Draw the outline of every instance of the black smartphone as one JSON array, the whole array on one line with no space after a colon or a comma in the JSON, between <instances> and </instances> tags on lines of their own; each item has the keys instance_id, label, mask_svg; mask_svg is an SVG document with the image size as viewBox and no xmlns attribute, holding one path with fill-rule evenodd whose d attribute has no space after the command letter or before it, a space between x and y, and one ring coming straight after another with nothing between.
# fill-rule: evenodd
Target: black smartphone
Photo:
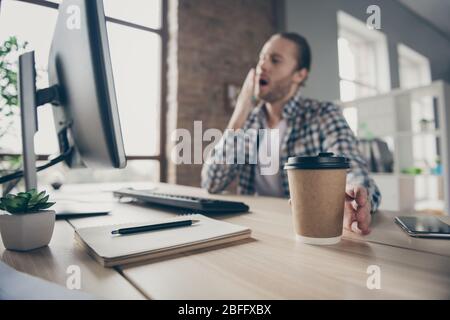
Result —
<instances>
[{"instance_id":1,"label":"black smartphone","mask_svg":"<svg viewBox=\"0 0 450 320\"><path fill-rule=\"evenodd\" d=\"M400 216L395 218L395 223L401 227L407 234L413 237L433 238L437 238L450 239L450 226L439 219L439 218L430 216L420 217L414 217Z\"/></svg>"}]
</instances>

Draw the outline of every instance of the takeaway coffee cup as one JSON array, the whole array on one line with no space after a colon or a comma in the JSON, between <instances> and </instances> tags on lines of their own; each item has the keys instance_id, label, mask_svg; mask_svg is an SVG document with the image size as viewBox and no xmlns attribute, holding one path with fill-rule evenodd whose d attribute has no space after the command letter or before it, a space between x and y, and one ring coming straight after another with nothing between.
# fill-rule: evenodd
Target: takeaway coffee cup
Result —
<instances>
[{"instance_id":1,"label":"takeaway coffee cup","mask_svg":"<svg viewBox=\"0 0 450 320\"><path fill-rule=\"evenodd\" d=\"M290 157L284 168L287 170L289 184L294 230L298 241L305 243L320 245L326 245L338 243L342 235L345 194L346 172L349 167L349 160L344 157L338 157L331 153L321 153L315 157Z\"/></svg>"}]
</instances>

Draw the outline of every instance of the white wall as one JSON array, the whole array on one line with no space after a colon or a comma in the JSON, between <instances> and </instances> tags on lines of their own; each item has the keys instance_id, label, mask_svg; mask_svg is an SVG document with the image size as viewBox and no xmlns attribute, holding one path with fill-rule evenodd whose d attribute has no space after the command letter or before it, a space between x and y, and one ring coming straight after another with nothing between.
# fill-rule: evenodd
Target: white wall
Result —
<instances>
[{"instance_id":1,"label":"white wall","mask_svg":"<svg viewBox=\"0 0 450 320\"><path fill-rule=\"evenodd\" d=\"M368 15L366 11L368 6L374 4L379 5L381 9L381 31L387 35L388 41L392 88L399 87L397 44L401 42L431 60L430 61L433 80L444 79L450 83L450 40L444 36L424 20L417 16L395 0L285 0L285 30L298 32L307 38L312 48L313 63L309 80L305 89L305 95L315 98L326 100L336 100L340 99L339 88L339 75L337 41L337 11L342 10L363 21L367 20Z\"/></svg>"}]
</instances>

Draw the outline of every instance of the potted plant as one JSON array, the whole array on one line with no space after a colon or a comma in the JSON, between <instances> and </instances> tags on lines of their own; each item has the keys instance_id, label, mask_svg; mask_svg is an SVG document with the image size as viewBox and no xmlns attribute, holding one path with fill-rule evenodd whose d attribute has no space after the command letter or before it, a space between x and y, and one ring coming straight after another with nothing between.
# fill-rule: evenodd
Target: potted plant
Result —
<instances>
[{"instance_id":1,"label":"potted plant","mask_svg":"<svg viewBox=\"0 0 450 320\"><path fill-rule=\"evenodd\" d=\"M0 214L0 230L3 242L6 249L24 251L35 249L46 245L50 242L53 232L55 220L55 210L46 210L55 204L52 202L48 202L49 197L45 191L38 192L34 189L28 192L21 192L16 195L10 193L4 197L0 198L0 210L4 210L3 214Z\"/></svg>"}]
</instances>

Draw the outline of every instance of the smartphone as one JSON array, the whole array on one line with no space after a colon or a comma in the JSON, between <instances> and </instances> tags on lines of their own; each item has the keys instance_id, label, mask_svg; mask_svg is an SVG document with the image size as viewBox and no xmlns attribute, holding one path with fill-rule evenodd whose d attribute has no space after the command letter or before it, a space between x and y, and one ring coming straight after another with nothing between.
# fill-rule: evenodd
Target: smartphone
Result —
<instances>
[{"instance_id":1,"label":"smartphone","mask_svg":"<svg viewBox=\"0 0 450 320\"><path fill-rule=\"evenodd\" d=\"M446 224L436 217L429 216L421 217L412 217L400 216L395 218L395 223L401 227L407 234L413 237L433 238L437 238L450 239L450 225Z\"/></svg>"}]
</instances>

